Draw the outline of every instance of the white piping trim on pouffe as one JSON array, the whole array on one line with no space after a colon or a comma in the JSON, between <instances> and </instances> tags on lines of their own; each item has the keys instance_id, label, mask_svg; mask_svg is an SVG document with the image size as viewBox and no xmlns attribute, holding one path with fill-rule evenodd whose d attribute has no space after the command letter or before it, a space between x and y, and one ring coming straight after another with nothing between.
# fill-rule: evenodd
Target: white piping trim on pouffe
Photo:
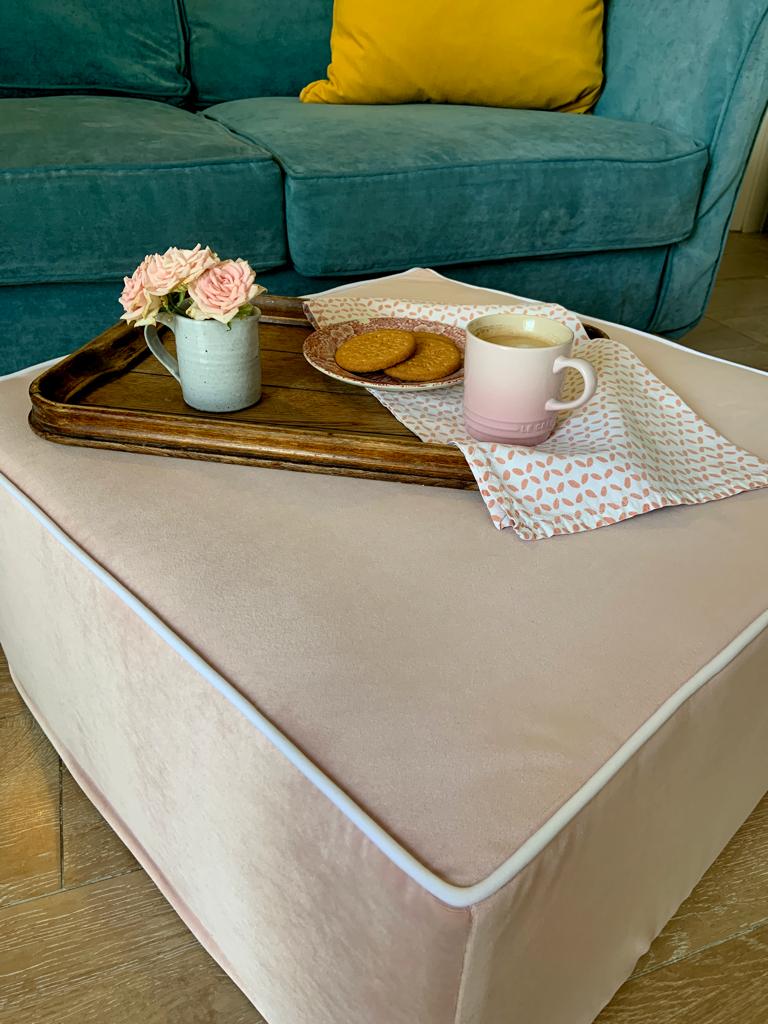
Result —
<instances>
[{"instance_id":1,"label":"white piping trim on pouffe","mask_svg":"<svg viewBox=\"0 0 768 1024\"><path fill-rule=\"evenodd\" d=\"M407 851L367 814L229 683L179 637L152 611L79 546L48 516L1 472L0 485L81 563L196 671L220 693L250 722L386 856L424 889L448 905L457 908L466 908L493 895L528 865L617 773L647 740L653 736L681 705L727 665L768 626L768 609L759 616L669 698L657 710L556 812L505 861L484 879L470 886L458 886L441 879Z\"/></svg>"}]
</instances>

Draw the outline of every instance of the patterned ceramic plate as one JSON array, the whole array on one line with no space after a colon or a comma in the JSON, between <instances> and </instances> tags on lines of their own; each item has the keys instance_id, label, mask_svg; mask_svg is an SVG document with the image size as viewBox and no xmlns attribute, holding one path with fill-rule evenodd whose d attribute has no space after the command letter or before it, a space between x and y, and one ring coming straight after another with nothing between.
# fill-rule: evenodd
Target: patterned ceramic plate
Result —
<instances>
[{"instance_id":1,"label":"patterned ceramic plate","mask_svg":"<svg viewBox=\"0 0 768 1024\"><path fill-rule=\"evenodd\" d=\"M433 321L391 317L379 317L364 321L358 320L335 324L316 330L305 339L303 350L304 356L313 367L330 377L353 385L391 391L417 391L450 387L463 380L463 366L452 374L434 381L408 383L397 381L382 372L359 374L344 369L335 362L335 352L341 343L354 335L377 329L394 329L425 332L446 335L464 353L465 332L460 328Z\"/></svg>"}]
</instances>

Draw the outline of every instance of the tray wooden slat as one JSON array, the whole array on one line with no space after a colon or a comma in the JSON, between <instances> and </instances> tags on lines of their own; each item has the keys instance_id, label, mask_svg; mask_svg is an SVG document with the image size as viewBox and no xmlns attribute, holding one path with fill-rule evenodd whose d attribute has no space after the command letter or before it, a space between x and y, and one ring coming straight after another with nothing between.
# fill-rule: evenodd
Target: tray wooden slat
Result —
<instances>
[{"instance_id":1,"label":"tray wooden slat","mask_svg":"<svg viewBox=\"0 0 768 1024\"><path fill-rule=\"evenodd\" d=\"M308 365L300 351L310 328L299 299L261 295L260 339L265 387L261 402L236 414L200 413L184 404L178 384L147 350L141 331L119 323L41 375L31 385L30 425L40 436L59 443L279 468L386 479L458 488L474 487L474 481L461 453L454 447L424 444L364 390L325 377Z\"/></svg>"}]
</instances>

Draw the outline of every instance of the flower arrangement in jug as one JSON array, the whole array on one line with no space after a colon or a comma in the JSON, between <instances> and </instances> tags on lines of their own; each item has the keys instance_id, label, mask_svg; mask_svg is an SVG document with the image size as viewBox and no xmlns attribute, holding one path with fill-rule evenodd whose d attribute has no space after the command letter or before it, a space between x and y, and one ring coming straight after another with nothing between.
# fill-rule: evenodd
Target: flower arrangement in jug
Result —
<instances>
[{"instance_id":1,"label":"flower arrangement in jug","mask_svg":"<svg viewBox=\"0 0 768 1024\"><path fill-rule=\"evenodd\" d=\"M246 260L240 259L221 260L210 248L198 244L192 249L170 247L164 253L147 255L129 278L125 277L120 302L125 311L120 318L136 326L155 325L158 312L162 311L196 320L215 320L228 326L234 318L246 318L256 313L252 300L266 289L255 283L255 273Z\"/></svg>"}]
</instances>

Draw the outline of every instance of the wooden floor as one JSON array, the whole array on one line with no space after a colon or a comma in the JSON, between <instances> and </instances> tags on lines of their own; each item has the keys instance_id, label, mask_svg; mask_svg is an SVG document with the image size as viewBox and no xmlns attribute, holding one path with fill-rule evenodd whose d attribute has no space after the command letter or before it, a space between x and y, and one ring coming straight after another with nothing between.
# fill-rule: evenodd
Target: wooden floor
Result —
<instances>
[{"instance_id":1,"label":"wooden floor","mask_svg":"<svg viewBox=\"0 0 768 1024\"><path fill-rule=\"evenodd\" d=\"M0 1024L259 1024L264 1020L201 948L132 857L79 790L15 692L0 651ZM766 797L637 966L635 972L598 1019L597 1024L766 1024L768 1020L768 801ZM768 370L768 237L732 235L707 317L685 341L694 348Z\"/></svg>"}]
</instances>

